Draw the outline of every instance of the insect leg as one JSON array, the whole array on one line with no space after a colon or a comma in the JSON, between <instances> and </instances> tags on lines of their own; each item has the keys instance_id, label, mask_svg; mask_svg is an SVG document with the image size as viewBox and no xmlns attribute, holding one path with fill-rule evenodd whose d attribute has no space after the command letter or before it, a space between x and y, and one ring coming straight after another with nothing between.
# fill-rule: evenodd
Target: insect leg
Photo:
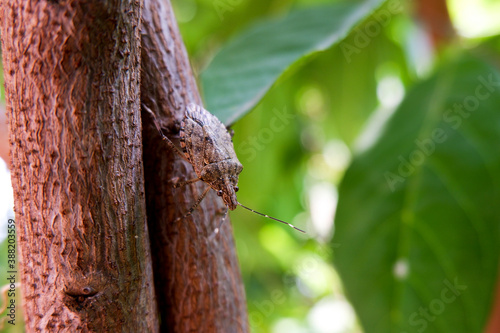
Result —
<instances>
[{"instance_id":1,"label":"insect leg","mask_svg":"<svg viewBox=\"0 0 500 333\"><path fill-rule=\"evenodd\" d=\"M153 116L153 121L159 133L163 140L167 143L170 148L182 158L188 162L191 163L186 157L180 149L176 146L174 144L163 132L158 122L157 121L155 114L149 108L143 104L142 107Z\"/></svg>"},{"instance_id":2,"label":"insect leg","mask_svg":"<svg viewBox=\"0 0 500 333\"><path fill-rule=\"evenodd\" d=\"M211 188L212 187L208 186L207 187L204 191L199 197L196 201L194 205L189 209L187 213L182 216L177 218L174 222L174 223L191 215L194 210L196 209L207 194L208 192Z\"/></svg>"},{"instance_id":3,"label":"insect leg","mask_svg":"<svg viewBox=\"0 0 500 333\"><path fill-rule=\"evenodd\" d=\"M195 178L193 179L187 180L179 182L174 182L173 185L174 188L178 188L201 180L200 178Z\"/></svg>"}]
</instances>

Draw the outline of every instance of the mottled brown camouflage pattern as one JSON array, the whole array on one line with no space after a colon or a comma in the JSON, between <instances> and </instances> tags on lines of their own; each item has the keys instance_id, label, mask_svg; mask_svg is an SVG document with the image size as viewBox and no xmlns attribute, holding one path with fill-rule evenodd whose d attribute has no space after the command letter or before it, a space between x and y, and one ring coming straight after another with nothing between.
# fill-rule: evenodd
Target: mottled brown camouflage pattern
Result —
<instances>
[{"instance_id":1,"label":"mottled brown camouflage pattern","mask_svg":"<svg viewBox=\"0 0 500 333\"><path fill-rule=\"evenodd\" d=\"M199 105L193 104L189 104L186 110L185 116L181 124L180 137L180 143L184 154L188 161L192 164L195 171L199 178L205 182L221 196L225 204L230 210L234 210L237 206L238 202L236 197L238 177L243 168L236 155L231 138L230 134L224 125L216 117Z\"/></svg>"}]
</instances>

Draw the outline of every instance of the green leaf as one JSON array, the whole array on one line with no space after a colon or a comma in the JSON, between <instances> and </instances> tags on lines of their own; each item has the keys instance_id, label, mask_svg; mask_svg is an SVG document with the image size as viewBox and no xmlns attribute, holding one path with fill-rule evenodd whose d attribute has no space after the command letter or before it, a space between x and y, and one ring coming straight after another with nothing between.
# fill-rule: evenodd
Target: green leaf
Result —
<instances>
[{"instance_id":1,"label":"green leaf","mask_svg":"<svg viewBox=\"0 0 500 333\"><path fill-rule=\"evenodd\" d=\"M243 32L239 36L222 48L201 76L206 106L213 113L224 123L229 124L238 119L255 106L285 70L298 60L314 52L324 50L339 42L361 21L382 4L384 0L371 0L364 2L337 3L333 5L309 8L292 12L284 18L260 23Z\"/></svg>"},{"instance_id":2,"label":"green leaf","mask_svg":"<svg viewBox=\"0 0 500 333\"><path fill-rule=\"evenodd\" d=\"M383 129L376 143L355 159L346 174L340 189L333 243L341 244L335 251L335 263L346 289L347 294L355 308L366 332L465 332L482 332L487 321L497 274L500 245L499 225L500 209L500 107L500 74L498 70L471 56L462 56L441 69L434 77L418 85L410 92Z\"/></svg>"}]
</instances>

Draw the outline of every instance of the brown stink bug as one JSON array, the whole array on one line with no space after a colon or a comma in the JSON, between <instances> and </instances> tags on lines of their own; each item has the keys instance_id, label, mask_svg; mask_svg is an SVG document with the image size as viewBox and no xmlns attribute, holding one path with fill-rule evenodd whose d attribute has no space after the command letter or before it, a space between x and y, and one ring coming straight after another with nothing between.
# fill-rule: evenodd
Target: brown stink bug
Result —
<instances>
[{"instance_id":1,"label":"brown stink bug","mask_svg":"<svg viewBox=\"0 0 500 333\"><path fill-rule=\"evenodd\" d=\"M243 168L235 153L230 133L217 117L198 105L192 103L187 106L184 118L181 123L180 140L182 151L164 134L151 110L144 108L153 116L155 125L162 137L175 152L193 166L197 178L174 183L175 188L196 182L201 180L209 185L203 192L186 214L176 220L182 219L190 215L199 205L210 189L215 190L218 196L220 196L229 210L234 210L238 205L250 211L285 224L301 232L306 232L289 223L258 212L247 207L238 202L236 194L238 190L238 178ZM215 230L216 234L219 228Z\"/></svg>"}]
</instances>

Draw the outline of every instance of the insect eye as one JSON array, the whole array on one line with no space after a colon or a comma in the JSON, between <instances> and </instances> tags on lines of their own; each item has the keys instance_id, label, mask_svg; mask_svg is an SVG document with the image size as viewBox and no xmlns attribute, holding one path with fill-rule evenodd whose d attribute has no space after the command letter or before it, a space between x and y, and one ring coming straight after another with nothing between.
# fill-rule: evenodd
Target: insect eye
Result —
<instances>
[{"instance_id":1,"label":"insect eye","mask_svg":"<svg viewBox=\"0 0 500 333\"><path fill-rule=\"evenodd\" d=\"M234 186L234 191L237 192L239 191L239 187L238 186Z\"/></svg>"},{"instance_id":2,"label":"insect eye","mask_svg":"<svg viewBox=\"0 0 500 333\"><path fill-rule=\"evenodd\" d=\"M217 195L220 196L224 195L223 194L223 192L224 191L221 190L217 191Z\"/></svg>"}]
</instances>

